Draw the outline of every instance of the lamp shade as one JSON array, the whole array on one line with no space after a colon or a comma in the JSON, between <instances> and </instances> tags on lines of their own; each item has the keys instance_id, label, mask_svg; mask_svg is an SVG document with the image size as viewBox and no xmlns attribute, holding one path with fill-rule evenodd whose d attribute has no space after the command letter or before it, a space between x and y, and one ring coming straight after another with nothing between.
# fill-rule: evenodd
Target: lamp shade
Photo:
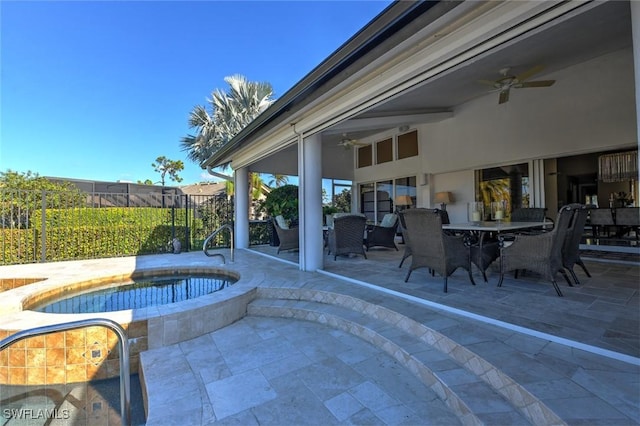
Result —
<instances>
[{"instance_id":1,"label":"lamp shade","mask_svg":"<svg viewBox=\"0 0 640 426\"><path fill-rule=\"evenodd\" d=\"M397 206L409 206L413 204L413 202L411 196L407 195L400 195L395 197L394 204Z\"/></svg>"},{"instance_id":2,"label":"lamp shade","mask_svg":"<svg viewBox=\"0 0 640 426\"><path fill-rule=\"evenodd\" d=\"M452 202L453 200L452 193L447 191L445 192L436 192L434 202L436 203L447 204Z\"/></svg>"}]
</instances>

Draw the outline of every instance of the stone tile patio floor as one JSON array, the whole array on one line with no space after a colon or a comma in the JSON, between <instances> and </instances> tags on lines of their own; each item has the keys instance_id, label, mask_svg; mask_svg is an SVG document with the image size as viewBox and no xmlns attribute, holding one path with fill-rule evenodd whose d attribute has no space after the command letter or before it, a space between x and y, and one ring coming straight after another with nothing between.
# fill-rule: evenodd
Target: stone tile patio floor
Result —
<instances>
[{"instance_id":1,"label":"stone tile patio floor","mask_svg":"<svg viewBox=\"0 0 640 426\"><path fill-rule=\"evenodd\" d=\"M176 409L175 399L184 382L168 375L154 383L154 392L161 389L172 409L151 414L147 424L265 424L281 425L321 424L640 424L640 360L638 356L638 264L586 262L592 278L578 272L583 285L571 288L561 283L565 298L558 298L551 286L530 275L516 280L508 277L502 289L495 288L496 270L492 270L486 284L476 272L477 287L470 286L464 270L453 274L447 294L442 293L441 278L415 271L408 283L403 282L407 266L398 270L398 251L371 249L366 260L359 256L325 260L325 273L303 273L296 269L297 252L283 253L278 257L291 265L272 260L272 247L258 247L251 251L237 251L234 268L258 268L265 273L262 298L276 300L261 308L259 299L249 306L248 316L237 323L197 339L145 354L160 371L175 371L177 365L195 379L191 397L184 397L184 410ZM311 300L284 301L266 293L284 288L328 292L357 298L411 318L475 354L523 387L555 414L558 418L528 417L488 391L485 384L444 357L422 355L443 382L464 399L475 416L467 417L443 402L442 398L403 363L397 353L359 338L326 320L329 314ZM319 311L312 319L320 324L299 320ZM403 343L419 352L412 340ZM291 315L304 309L307 314Z\"/></svg>"},{"instance_id":2,"label":"stone tile patio floor","mask_svg":"<svg viewBox=\"0 0 640 426\"><path fill-rule=\"evenodd\" d=\"M366 261L360 257L325 260L325 273L301 273L296 266L264 255L276 251L264 246L255 250L237 250L235 262L227 266L236 270L260 270L263 276L257 299L250 304L247 316L234 324L192 340L143 353L149 369L145 373L152 402L147 424L482 424L640 424L640 360L638 356L638 264L587 263L592 279L578 272L583 285L571 288L561 283L565 298L558 298L550 285L528 275L517 280L508 278L500 290L495 287L496 275L493 269L486 284L476 272L477 287L470 286L465 272L455 272L449 283L449 294L442 293L441 279L416 270L407 284L403 281L407 266L398 270L399 254L392 250L371 250ZM510 379L540 404L534 408L551 410L548 414L515 408L470 370L461 368L465 357L479 362L505 381ZM138 266L202 264L202 252L139 257ZM409 332L421 328L443 338L439 341L416 341ZM441 386L430 385L415 359L432 371ZM325 304L303 298L296 292L330 295ZM334 305L346 298L357 301L350 311ZM297 252L281 254L280 260L297 260ZM450 343L449 352L435 349L443 340ZM451 393L465 401L462 409L454 404ZM384 310L386 318L368 315ZM119 259L98 260L106 266ZM297 296L286 300L284 290ZM412 320L407 325L395 317Z\"/></svg>"}]
</instances>

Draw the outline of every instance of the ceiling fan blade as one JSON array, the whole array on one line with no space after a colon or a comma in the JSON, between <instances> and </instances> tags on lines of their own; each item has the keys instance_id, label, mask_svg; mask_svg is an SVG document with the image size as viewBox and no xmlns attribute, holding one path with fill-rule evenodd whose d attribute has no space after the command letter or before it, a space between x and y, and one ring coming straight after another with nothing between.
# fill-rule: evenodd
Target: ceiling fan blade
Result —
<instances>
[{"instance_id":1,"label":"ceiling fan blade","mask_svg":"<svg viewBox=\"0 0 640 426\"><path fill-rule=\"evenodd\" d=\"M534 75L540 73L544 68L544 66L540 65L538 65L520 74L515 77L519 82L523 82Z\"/></svg>"},{"instance_id":2,"label":"ceiling fan blade","mask_svg":"<svg viewBox=\"0 0 640 426\"><path fill-rule=\"evenodd\" d=\"M494 87L496 87L496 82L491 80L477 80L478 83L491 86Z\"/></svg>"},{"instance_id":3,"label":"ceiling fan blade","mask_svg":"<svg viewBox=\"0 0 640 426\"><path fill-rule=\"evenodd\" d=\"M499 100L499 104L502 104L508 102L509 98L509 90L504 90L500 92Z\"/></svg>"},{"instance_id":4,"label":"ceiling fan blade","mask_svg":"<svg viewBox=\"0 0 640 426\"><path fill-rule=\"evenodd\" d=\"M548 87L554 84L556 80L541 80L539 81L534 81L521 83L516 86L519 88L542 87Z\"/></svg>"}]
</instances>

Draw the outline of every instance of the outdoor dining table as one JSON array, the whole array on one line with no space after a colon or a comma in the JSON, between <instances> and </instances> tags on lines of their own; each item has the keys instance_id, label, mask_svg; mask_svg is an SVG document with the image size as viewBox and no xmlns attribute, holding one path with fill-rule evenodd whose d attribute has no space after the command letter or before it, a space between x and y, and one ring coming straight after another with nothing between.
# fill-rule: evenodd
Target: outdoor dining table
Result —
<instances>
[{"instance_id":1,"label":"outdoor dining table","mask_svg":"<svg viewBox=\"0 0 640 426\"><path fill-rule=\"evenodd\" d=\"M553 223L549 221L541 222L521 222L499 221L483 221L481 222L469 222L461 223L443 224L442 227L445 230L449 230L467 232L474 232L481 233L492 232L499 233L519 231L530 229L543 228L553 226Z\"/></svg>"},{"instance_id":2,"label":"outdoor dining table","mask_svg":"<svg viewBox=\"0 0 640 426\"><path fill-rule=\"evenodd\" d=\"M482 221L480 222L470 222L446 224L442 224L442 229L452 231L461 232L465 235L466 241L470 251L470 257L472 252L472 246L475 246L481 255L484 253L483 248L485 243L486 235L493 233L498 235L506 233L515 233L521 231L537 229L543 229L549 227L553 227L553 222L548 221L540 222L522 222L500 221ZM487 280L485 272L486 267L496 258L499 256L499 249L494 244L493 248L487 248L488 252L484 255L489 257L489 260L475 260L474 262L482 271L483 277L486 283ZM486 265L480 265L486 261Z\"/></svg>"},{"instance_id":3,"label":"outdoor dining table","mask_svg":"<svg viewBox=\"0 0 640 426\"><path fill-rule=\"evenodd\" d=\"M499 235L501 233L513 233L519 231L535 229L543 229L549 227L553 227L553 222L548 221L540 222L522 222L500 221L483 221L479 222L470 222L446 224L441 225L443 230L458 231L468 234L476 235L478 239L478 243L481 249L486 233L495 233Z\"/></svg>"}]
</instances>

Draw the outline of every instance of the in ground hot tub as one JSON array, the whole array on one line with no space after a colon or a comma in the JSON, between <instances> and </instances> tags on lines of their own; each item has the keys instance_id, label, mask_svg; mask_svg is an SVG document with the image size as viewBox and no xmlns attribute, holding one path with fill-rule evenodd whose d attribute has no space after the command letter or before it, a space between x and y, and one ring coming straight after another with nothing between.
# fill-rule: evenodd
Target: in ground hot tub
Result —
<instances>
[{"instance_id":1,"label":"in ground hot tub","mask_svg":"<svg viewBox=\"0 0 640 426\"><path fill-rule=\"evenodd\" d=\"M238 279L222 274L183 274L175 273L173 274L152 276L148 277L136 277L120 282L114 282L75 292L66 292L60 295L53 295L49 298L45 298L30 306L25 306L26 309L47 313L96 313L145 308L175 303L198 298L224 289L234 284Z\"/></svg>"},{"instance_id":2,"label":"in ground hot tub","mask_svg":"<svg viewBox=\"0 0 640 426\"><path fill-rule=\"evenodd\" d=\"M22 302L22 311L11 314L12 320L0 325L0 340L19 331L45 325L98 317L111 319L125 327L129 343L131 373L137 373L139 365L139 353L145 350L171 345L197 337L223 327L243 317L246 313L246 306L255 296L255 287L241 283L239 274L226 269L203 267L178 269L174 268L139 270L132 273L99 277L71 283L41 281L2 293L4 297ZM55 333L26 339L0 354L0 384L47 384L74 383L119 376L119 359L116 334L103 327L88 328ZM89 300L87 293L107 289L110 296L99 296L91 303L96 307L109 298L109 309L91 309L100 312L62 313L61 305L78 305L77 296ZM39 312L33 309L47 305L58 307L60 313ZM123 294L129 299L130 307L119 304Z\"/></svg>"}]
</instances>

